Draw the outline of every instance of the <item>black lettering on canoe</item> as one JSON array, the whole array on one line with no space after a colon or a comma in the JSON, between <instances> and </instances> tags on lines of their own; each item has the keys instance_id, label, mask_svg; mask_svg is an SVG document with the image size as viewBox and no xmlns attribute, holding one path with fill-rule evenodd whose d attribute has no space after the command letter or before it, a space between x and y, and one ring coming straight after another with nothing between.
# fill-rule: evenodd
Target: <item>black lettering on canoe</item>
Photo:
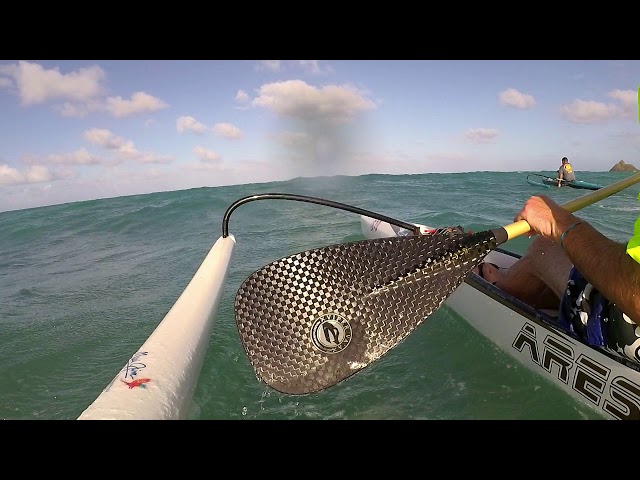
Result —
<instances>
[{"instance_id":1,"label":"black lettering on canoe","mask_svg":"<svg viewBox=\"0 0 640 480\"><path fill-rule=\"evenodd\" d=\"M583 354L576 360L576 373L574 377L573 389L579 393L595 405L599 405L605 390L606 383L611 371L610 369Z\"/></svg>"},{"instance_id":2,"label":"black lettering on canoe","mask_svg":"<svg viewBox=\"0 0 640 480\"><path fill-rule=\"evenodd\" d=\"M528 346L532 361L539 365L540 365L540 360L536 338L536 331L534 326L528 323L525 323L516 337L512 345L517 351L522 352L526 345Z\"/></svg>"},{"instance_id":3,"label":"black lettering on canoe","mask_svg":"<svg viewBox=\"0 0 640 480\"><path fill-rule=\"evenodd\" d=\"M570 346L560 341L556 338L550 335L545 338L544 342L542 366L547 372L552 373L552 367L554 364L559 367L557 376L563 383L568 384L569 378L569 372L573 365L574 353Z\"/></svg>"},{"instance_id":4,"label":"black lettering on canoe","mask_svg":"<svg viewBox=\"0 0 640 480\"><path fill-rule=\"evenodd\" d=\"M606 399L602 408L616 418L621 419L637 420L640 419L640 387L636 384L623 377L617 377L612 380L610 387L610 396L612 400L616 400L620 403L615 403Z\"/></svg>"}]
</instances>

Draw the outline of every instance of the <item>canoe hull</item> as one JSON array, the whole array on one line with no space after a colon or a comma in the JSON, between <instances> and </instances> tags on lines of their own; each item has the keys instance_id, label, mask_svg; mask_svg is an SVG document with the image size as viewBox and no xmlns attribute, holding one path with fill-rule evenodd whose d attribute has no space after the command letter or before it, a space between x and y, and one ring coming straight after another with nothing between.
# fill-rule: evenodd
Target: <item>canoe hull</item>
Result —
<instances>
[{"instance_id":1,"label":"canoe hull","mask_svg":"<svg viewBox=\"0 0 640 480\"><path fill-rule=\"evenodd\" d=\"M568 187L576 189L598 190L604 186L592 183L578 180L576 180L571 182L567 181L562 184L562 187ZM551 187L553 186L557 188L557 179L547 178L549 179L543 179L543 183Z\"/></svg>"},{"instance_id":2,"label":"canoe hull","mask_svg":"<svg viewBox=\"0 0 640 480\"><path fill-rule=\"evenodd\" d=\"M528 174L526 180L528 184L544 188L557 187L558 179L535 174ZM579 180L574 181L564 181L561 187L568 187L576 189L589 190L598 190L604 187L601 185Z\"/></svg>"},{"instance_id":3,"label":"canoe hull","mask_svg":"<svg viewBox=\"0 0 640 480\"><path fill-rule=\"evenodd\" d=\"M554 318L546 313L538 311L516 301L476 275L472 274L447 300L446 304L479 332L526 367L550 381L577 400L610 419L640 419L640 372L581 342L554 326Z\"/></svg>"}]
</instances>

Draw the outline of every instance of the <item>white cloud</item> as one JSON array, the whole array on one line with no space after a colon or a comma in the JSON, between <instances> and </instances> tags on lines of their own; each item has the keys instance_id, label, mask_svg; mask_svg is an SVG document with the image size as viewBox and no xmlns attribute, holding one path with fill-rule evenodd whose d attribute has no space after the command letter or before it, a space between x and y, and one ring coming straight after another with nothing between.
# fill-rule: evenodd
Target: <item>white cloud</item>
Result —
<instances>
[{"instance_id":1,"label":"white cloud","mask_svg":"<svg viewBox=\"0 0 640 480\"><path fill-rule=\"evenodd\" d=\"M218 123L213 126L213 131L218 135L223 137L227 139L236 139L241 138L242 134L241 130L237 127L231 124L227 123Z\"/></svg>"},{"instance_id":2,"label":"white cloud","mask_svg":"<svg viewBox=\"0 0 640 480\"><path fill-rule=\"evenodd\" d=\"M53 178L51 173L46 166L38 165L34 165L26 170L25 176L28 183L37 183L42 182L49 181Z\"/></svg>"},{"instance_id":3,"label":"white cloud","mask_svg":"<svg viewBox=\"0 0 640 480\"><path fill-rule=\"evenodd\" d=\"M93 128L85 131L83 135L86 140L91 143L107 149L115 150L124 149L128 149L127 144L132 147L133 143L121 137L114 135L110 130Z\"/></svg>"},{"instance_id":4,"label":"white cloud","mask_svg":"<svg viewBox=\"0 0 640 480\"><path fill-rule=\"evenodd\" d=\"M201 146L196 146L193 151L200 159L200 160L204 162L217 163L221 162L221 156L214 151L206 149Z\"/></svg>"},{"instance_id":5,"label":"white cloud","mask_svg":"<svg viewBox=\"0 0 640 480\"><path fill-rule=\"evenodd\" d=\"M562 106L560 110L561 114L570 121L575 123L588 124L602 123L614 118L636 118L638 106L638 95L636 91L615 89L607 93L608 97L614 100L615 103L609 103L594 101L589 101L578 99L567 105Z\"/></svg>"},{"instance_id":6,"label":"white cloud","mask_svg":"<svg viewBox=\"0 0 640 480\"><path fill-rule=\"evenodd\" d=\"M51 172L45 166L39 165L35 165L28 168L23 172L20 171L6 164L0 164L0 185L16 185L32 183L37 183L49 181L53 179Z\"/></svg>"},{"instance_id":7,"label":"white cloud","mask_svg":"<svg viewBox=\"0 0 640 480\"><path fill-rule=\"evenodd\" d=\"M329 66L321 67L319 60L299 60L293 63L296 64L300 67L306 72L315 75L321 75L333 73L333 69Z\"/></svg>"},{"instance_id":8,"label":"white cloud","mask_svg":"<svg viewBox=\"0 0 640 480\"><path fill-rule=\"evenodd\" d=\"M126 100L119 96L117 97L110 97L106 99L106 110L113 114L116 117L124 117L144 113L157 111L169 107L166 103L159 99L144 92L137 92L132 95L130 100Z\"/></svg>"},{"instance_id":9,"label":"white cloud","mask_svg":"<svg viewBox=\"0 0 640 480\"><path fill-rule=\"evenodd\" d=\"M241 103L245 103L249 101L249 96L246 91L242 90L238 90L235 96L234 100Z\"/></svg>"},{"instance_id":10,"label":"white cloud","mask_svg":"<svg viewBox=\"0 0 640 480\"><path fill-rule=\"evenodd\" d=\"M499 131L497 129L477 128L475 129L470 129L465 132L465 137L474 143L486 143L490 142L494 139L499 135Z\"/></svg>"},{"instance_id":11,"label":"white cloud","mask_svg":"<svg viewBox=\"0 0 640 480\"><path fill-rule=\"evenodd\" d=\"M88 100L88 101L81 103L66 102L62 104L54 106L54 109L60 112L63 117L84 117L91 112L104 111L104 102L100 100Z\"/></svg>"},{"instance_id":12,"label":"white cloud","mask_svg":"<svg viewBox=\"0 0 640 480\"><path fill-rule=\"evenodd\" d=\"M364 96L363 92L350 86L342 86L330 85L319 88L314 87L300 80L292 80L283 82L266 84L260 87L258 96L252 101L252 105L267 108L279 116L308 121L326 121L332 123L344 123L349 121L357 114L363 111L376 108L375 103Z\"/></svg>"},{"instance_id":13,"label":"white cloud","mask_svg":"<svg viewBox=\"0 0 640 480\"><path fill-rule=\"evenodd\" d=\"M266 70L270 71L275 72L279 71L281 67L281 61L277 60L261 60L257 62L256 66L256 70L260 71L262 70Z\"/></svg>"},{"instance_id":14,"label":"white cloud","mask_svg":"<svg viewBox=\"0 0 640 480\"><path fill-rule=\"evenodd\" d=\"M61 73L58 68L46 69L41 65L25 61L21 61L16 64L4 65L0 72L13 78L23 105L28 106L40 104L53 99L61 99L82 102L96 97L102 94L104 89L102 83L106 76L104 71L98 66L92 66L85 68L81 68L65 74Z\"/></svg>"},{"instance_id":15,"label":"white cloud","mask_svg":"<svg viewBox=\"0 0 640 480\"><path fill-rule=\"evenodd\" d=\"M594 101L586 101L578 99L570 104L561 107L561 114L573 123L601 123L617 115L618 109L615 105Z\"/></svg>"},{"instance_id":16,"label":"white cloud","mask_svg":"<svg viewBox=\"0 0 640 480\"><path fill-rule=\"evenodd\" d=\"M261 60L256 63L256 71L262 71L279 72L281 71L294 69L301 70L308 74L316 75L320 75L333 73L333 69L329 66L321 66L319 60L289 60L285 61L277 60Z\"/></svg>"},{"instance_id":17,"label":"white cloud","mask_svg":"<svg viewBox=\"0 0 640 480\"><path fill-rule=\"evenodd\" d=\"M46 157L48 163L70 164L75 165L84 165L97 164L101 163L99 158L92 156L85 148L81 148L73 152L66 154L51 154Z\"/></svg>"},{"instance_id":18,"label":"white cloud","mask_svg":"<svg viewBox=\"0 0 640 480\"><path fill-rule=\"evenodd\" d=\"M162 156L147 152L139 151L131 140L125 139L114 134L110 131L106 129L101 129L94 128L85 131L83 135L86 141L99 146L105 149L113 151L122 159L128 159L138 161L142 163L170 163L174 158L167 156Z\"/></svg>"},{"instance_id":19,"label":"white cloud","mask_svg":"<svg viewBox=\"0 0 640 480\"><path fill-rule=\"evenodd\" d=\"M322 71L317 60L300 60L298 61L297 62L299 66L304 70L310 73L315 74L321 73Z\"/></svg>"},{"instance_id":20,"label":"white cloud","mask_svg":"<svg viewBox=\"0 0 640 480\"><path fill-rule=\"evenodd\" d=\"M117 117L124 117L143 113L154 112L169 106L159 99L144 92L136 92L127 100L119 96L106 98L104 96L106 89L104 85L106 74L98 65L77 69L68 73L61 73L57 67L48 69L39 64L23 61L13 64L0 65L0 88L10 88L15 87L15 92L20 98L23 106L31 106L41 104L50 101L63 101L52 107L65 117L83 117L92 112L108 112Z\"/></svg>"},{"instance_id":21,"label":"white cloud","mask_svg":"<svg viewBox=\"0 0 640 480\"><path fill-rule=\"evenodd\" d=\"M60 167L67 167L93 165L111 165L115 163L113 160L96 156L90 153L86 148L82 147L74 151L66 153L52 153L44 156L30 155L22 155L21 160L24 164L46 166L55 166L55 179L74 175L73 170L69 168L63 176L64 171Z\"/></svg>"},{"instance_id":22,"label":"white cloud","mask_svg":"<svg viewBox=\"0 0 640 480\"><path fill-rule=\"evenodd\" d=\"M177 132L182 133L188 131L201 135L207 130L207 127L203 124L197 121L194 117L190 116L182 116L177 119L176 124Z\"/></svg>"},{"instance_id":23,"label":"white cloud","mask_svg":"<svg viewBox=\"0 0 640 480\"><path fill-rule=\"evenodd\" d=\"M513 88L509 88L499 93L499 101L501 105L521 109L527 109L533 107L536 103L534 99L531 95L525 94Z\"/></svg>"},{"instance_id":24,"label":"white cloud","mask_svg":"<svg viewBox=\"0 0 640 480\"><path fill-rule=\"evenodd\" d=\"M608 92L607 96L619 102L620 106L620 115L624 117L631 117L635 118L638 113L638 92L635 90L624 90L616 89Z\"/></svg>"},{"instance_id":25,"label":"white cloud","mask_svg":"<svg viewBox=\"0 0 640 480\"><path fill-rule=\"evenodd\" d=\"M0 164L0 185L7 185L23 183L23 179L24 177L22 173L16 169L11 167L6 164Z\"/></svg>"},{"instance_id":26,"label":"white cloud","mask_svg":"<svg viewBox=\"0 0 640 480\"><path fill-rule=\"evenodd\" d=\"M90 165L103 163L101 159L90 154L86 148L81 148L69 153L57 154L56 153L47 155L42 159L26 157L22 159L25 163L50 164L75 165Z\"/></svg>"}]
</instances>

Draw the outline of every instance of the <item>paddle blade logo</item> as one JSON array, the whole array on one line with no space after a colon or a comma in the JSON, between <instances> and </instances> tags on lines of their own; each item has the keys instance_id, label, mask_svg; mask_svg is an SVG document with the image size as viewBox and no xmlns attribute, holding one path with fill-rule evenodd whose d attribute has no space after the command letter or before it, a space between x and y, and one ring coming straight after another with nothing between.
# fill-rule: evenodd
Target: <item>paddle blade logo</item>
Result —
<instances>
[{"instance_id":1,"label":"paddle blade logo","mask_svg":"<svg viewBox=\"0 0 640 480\"><path fill-rule=\"evenodd\" d=\"M352 338L352 333L351 326L347 319L337 314L324 314L316 319L311 328L311 338L314 346L320 351L327 353L337 353L343 350L349 345Z\"/></svg>"}]
</instances>

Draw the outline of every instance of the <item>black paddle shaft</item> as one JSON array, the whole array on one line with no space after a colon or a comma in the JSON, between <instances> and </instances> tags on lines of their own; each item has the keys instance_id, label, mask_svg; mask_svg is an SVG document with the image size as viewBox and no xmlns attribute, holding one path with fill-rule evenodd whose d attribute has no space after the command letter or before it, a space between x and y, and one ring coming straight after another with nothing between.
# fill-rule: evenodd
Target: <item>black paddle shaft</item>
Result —
<instances>
[{"instance_id":1,"label":"black paddle shaft","mask_svg":"<svg viewBox=\"0 0 640 480\"><path fill-rule=\"evenodd\" d=\"M250 275L239 288L235 300L236 322L241 342L258 378L277 391L292 394L305 394L322 390L349 377L379 358L403 340L457 288L468 274L498 243L492 231L473 234L437 234L367 240L336 245L303 252L272 262Z\"/></svg>"}]
</instances>

